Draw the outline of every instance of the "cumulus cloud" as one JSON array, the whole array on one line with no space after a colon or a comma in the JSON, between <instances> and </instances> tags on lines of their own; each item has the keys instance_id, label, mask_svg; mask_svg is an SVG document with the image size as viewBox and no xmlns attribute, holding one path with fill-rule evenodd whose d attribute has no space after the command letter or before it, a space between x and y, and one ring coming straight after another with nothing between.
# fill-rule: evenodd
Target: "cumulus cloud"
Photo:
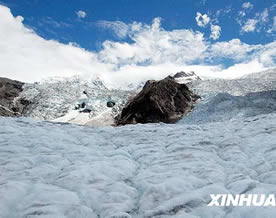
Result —
<instances>
[{"instance_id":1,"label":"cumulus cloud","mask_svg":"<svg viewBox=\"0 0 276 218\"><path fill-rule=\"evenodd\" d=\"M274 15L273 20L271 27L267 30L268 33L272 33L272 32L276 31L276 15L275 17Z\"/></svg>"},{"instance_id":2,"label":"cumulus cloud","mask_svg":"<svg viewBox=\"0 0 276 218\"><path fill-rule=\"evenodd\" d=\"M76 13L79 19L80 17L81 19L86 17L87 15L85 11L81 10L77 11Z\"/></svg>"},{"instance_id":3,"label":"cumulus cloud","mask_svg":"<svg viewBox=\"0 0 276 218\"><path fill-rule=\"evenodd\" d=\"M247 32L254 32L256 28L256 26L258 22L258 20L256 19L248 19L244 25L242 27L242 31Z\"/></svg>"},{"instance_id":4,"label":"cumulus cloud","mask_svg":"<svg viewBox=\"0 0 276 218\"><path fill-rule=\"evenodd\" d=\"M228 42L218 42L211 46L209 52L213 59L221 59L225 58L234 60L235 64L225 69L220 69L219 73L215 76L222 78L234 78L245 75L250 73L255 72L261 71L268 68L275 67L276 53L276 42L269 43L265 45L250 45L242 42L238 39L234 39Z\"/></svg>"},{"instance_id":5,"label":"cumulus cloud","mask_svg":"<svg viewBox=\"0 0 276 218\"><path fill-rule=\"evenodd\" d=\"M276 60L276 43L275 41L273 42L268 44L262 47L261 52L260 50L258 56L260 61L260 62L268 66L274 65Z\"/></svg>"},{"instance_id":6,"label":"cumulus cloud","mask_svg":"<svg viewBox=\"0 0 276 218\"><path fill-rule=\"evenodd\" d=\"M115 34L117 37L122 38L122 39L126 37L128 33L129 27L128 25L122 22L118 21L113 21L115 22L102 20L97 22L97 25L103 28L111 29Z\"/></svg>"},{"instance_id":7,"label":"cumulus cloud","mask_svg":"<svg viewBox=\"0 0 276 218\"><path fill-rule=\"evenodd\" d=\"M217 55L217 58L223 58L235 60L237 63L240 62L244 64L254 60L257 60L260 64L264 66L269 67L275 66L276 50L276 42L272 42L264 45L250 45L242 42L238 39L233 39L233 40L226 42L218 42L212 45L210 48L209 53L213 58L214 60Z\"/></svg>"},{"instance_id":8,"label":"cumulus cloud","mask_svg":"<svg viewBox=\"0 0 276 218\"><path fill-rule=\"evenodd\" d=\"M233 39L227 42L218 42L214 44L211 46L209 51L212 55L213 56L217 56L217 57L234 59L238 60L238 61L246 59L248 56L253 50L258 49L259 46L257 45L251 45L241 42L240 39Z\"/></svg>"},{"instance_id":9,"label":"cumulus cloud","mask_svg":"<svg viewBox=\"0 0 276 218\"><path fill-rule=\"evenodd\" d=\"M246 13L244 11L240 11L239 14L240 17L245 17L246 15Z\"/></svg>"},{"instance_id":10,"label":"cumulus cloud","mask_svg":"<svg viewBox=\"0 0 276 218\"><path fill-rule=\"evenodd\" d=\"M210 19L207 14L202 14L199 12L198 11L195 18L198 26L201 27L206 27L206 26L210 21Z\"/></svg>"},{"instance_id":11,"label":"cumulus cloud","mask_svg":"<svg viewBox=\"0 0 276 218\"><path fill-rule=\"evenodd\" d=\"M242 5L242 9L243 10L239 11L238 18L237 16L236 20L240 26L243 26L244 24L244 19L246 15L250 12L253 7L253 6L254 5L249 2L244 2Z\"/></svg>"},{"instance_id":12,"label":"cumulus cloud","mask_svg":"<svg viewBox=\"0 0 276 218\"><path fill-rule=\"evenodd\" d=\"M254 18L247 19L247 20L242 26L242 20L240 20L240 24L242 27L242 32L251 32L258 31L258 33L261 29L265 28L265 24L269 21L269 13L267 8L266 8L262 11L264 12L256 13Z\"/></svg>"},{"instance_id":13,"label":"cumulus cloud","mask_svg":"<svg viewBox=\"0 0 276 218\"><path fill-rule=\"evenodd\" d=\"M265 8L263 12L259 14L258 15L258 12L256 16L259 17L260 22L264 23L268 21L269 13L268 14L268 10L266 7L266 10Z\"/></svg>"},{"instance_id":14,"label":"cumulus cloud","mask_svg":"<svg viewBox=\"0 0 276 218\"><path fill-rule=\"evenodd\" d=\"M211 20L211 19L207 14L203 14L203 15L199 12L197 12L196 19L195 17L198 26L201 27L207 27L207 25L210 26L210 38L214 40L216 40L220 37L221 33L221 27L218 25L212 24L214 23L218 23L218 17L221 13L225 13L224 10L220 10L216 12L216 18Z\"/></svg>"},{"instance_id":15,"label":"cumulus cloud","mask_svg":"<svg viewBox=\"0 0 276 218\"><path fill-rule=\"evenodd\" d=\"M273 17L273 23L272 28L275 32L276 30L276 16Z\"/></svg>"},{"instance_id":16,"label":"cumulus cloud","mask_svg":"<svg viewBox=\"0 0 276 218\"><path fill-rule=\"evenodd\" d=\"M242 4L242 8L247 9L252 9L253 8L253 4L252 4L249 2L245 2Z\"/></svg>"},{"instance_id":17,"label":"cumulus cloud","mask_svg":"<svg viewBox=\"0 0 276 218\"><path fill-rule=\"evenodd\" d=\"M45 77L60 76L71 76L79 72L90 72L92 67L93 67L92 62L96 60L96 55L83 49L70 45L66 45L53 40L46 40L37 35L33 30L26 28L22 23L23 17L19 16L14 18L10 11L7 7L0 6L0 12L1 16L0 23L0 50L2 51L0 55L1 62L0 71L0 75L18 79L24 81L35 81Z\"/></svg>"},{"instance_id":18,"label":"cumulus cloud","mask_svg":"<svg viewBox=\"0 0 276 218\"><path fill-rule=\"evenodd\" d=\"M220 26L211 24L211 31L210 38L213 38L211 39L216 40L220 37L221 33L221 27Z\"/></svg>"},{"instance_id":19,"label":"cumulus cloud","mask_svg":"<svg viewBox=\"0 0 276 218\"><path fill-rule=\"evenodd\" d=\"M134 22L129 24L121 24L126 26L125 34L131 39L131 42L119 41L105 41L102 46L101 50L97 52L88 51L78 46L74 43L65 44L52 40L46 40L39 36L32 30L22 25L23 17L14 17L7 7L0 6L0 12L1 16L0 23L0 58L1 62L0 69L0 76L7 77L24 81L37 81L47 77L59 76L64 77L79 75L87 79L91 79L95 77L99 77L110 83L114 84L118 86L129 83L136 83L142 80L149 79L159 79L169 74L182 70L186 71L193 70L197 72L200 76L211 77L225 77L227 71L231 77L242 75L243 71L239 70L249 69L249 65L254 62L258 64L259 69L275 66L276 43L272 43L265 45L250 45L242 42L238 39L224 42L218 42L214 43L205 38L203 33L196 31L185 29L181 29L168 31L161 27L161 18L155 18L150 25L138 22ZM234 64L225 70L219 59L231 60Z\"/></svg>"},{"instance_id":20,"label":"cumulus cloud","mask_svg":"<svg viewBox=\"0 0 276 218\"><path fill-rule=\"evenodd\" d=\"M217 10L215 13L215 17L217 20L219 16L224 16L232 12L232 10L233 10L231 6L226 6L225 8Z\"/></svg>"},{"instance_id":21,"label":"cumulus cloud","mask_svg":"<svg viewBox=\"0 0 276 218\"><path fill-rule=\"evenodd\" d=\"M155 18L151 25L139 23L130 24L130 28L129 36L134 43L122 43L110 41L105 41L103 44L103 50L99 54L99 59L105 63L124 64L133 64L142 65L150 63L151 64L157 64L169 61L177 63L187 64L193 62L193 61L202 57L202 53L206 50L207 46L204 40L203 34L199 32L195 32L191 30L177 30L167 31L160 27L160 18Z\"/></svg>"}]
</instances>

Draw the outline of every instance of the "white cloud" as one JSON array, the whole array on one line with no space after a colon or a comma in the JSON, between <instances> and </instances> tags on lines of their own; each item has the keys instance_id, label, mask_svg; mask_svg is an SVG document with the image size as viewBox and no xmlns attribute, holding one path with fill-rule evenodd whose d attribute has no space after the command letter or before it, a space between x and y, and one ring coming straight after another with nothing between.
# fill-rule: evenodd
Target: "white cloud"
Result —
<instances>
[{"instance_id":1,"label":"white cloud","mask_svg":"<svg viewBox=\"0 0 276 218\"><path fill-rule=\"evenodd\" d=\"M211 39L216 40L220 37L221 33L221 27L220 26L211 24L211 31L210 38L213 38Z\"/></svg>"},{"instance_id":2,"label":"white cloud","mask_svg":"<svg viewBox=\"0 0 276 218\"><path fill-rule=\"evenodd\" d=\"M218 19L219 16L225 16L232 12L232 10L233 10L231 6L227 6L224 8L220 9L215 12L215 14L214 14L216 19Z\"/></svg>"},{"instance_id":3,"label":"white cloud","mask_svg":"<svg viewBox=\"0 0 276 218\"><path fill-rule=\"evenodd\" d=\"M0 50L2 51L0 55L1 62L0 71L0 75L18 79L24 81L34 81L39 80L42 78L54 76L70 76L74 75L78 72L90 72L97 57L95 54L76 47L72 45L66 45L53 40L46 40L37 35L33 30L27 28L22 24L23 18L19 16L14 18L10 11L7 7L0 6L0 12L1 16L0 23Z\"/></svg>"},{"instance_id":4,"label":"white cloud","mask_svg":"<svg viewBox=\"0 0 276 218\"><path fill-rule=\"evenodd\" d=\"M157 64L170 61L171 62L186 64L192 62L196 59L200 59L207 46L204 40L203 34L199 32L194 32L190 30L178 30L166 31L160 27L160 18L154 18L152 25L150 25L139 23L130 24L129 27L130 31L128 34L134 43L129 44L124 42L120 43L119 42L105 41L103 45L103 50L99 54L100 60L106 63L121 64L132 64L143 65L146 63Z\"/></svg>"},{"instance_id":5,"label":"white cloud","mask_svg":"<svg viewBox=\"0 0 276 218\"><path fill-rule=\"evenodd\" d=\"M248 54L259 47L260 46L253 45L249 45L240 41L240 39L233 39L227 42L218 42L212 45L210 48L209 52L211 53L210 55L214 57L214 56L218 57L225 58L235 59L239 61L242 60L246 59L247 56L248 58Z\"/></svg>"},{"instance_id":6,"label":"white cloud","mask_svg":"<svg viewBox=\"0 0 276 218\"><path fill-rule=\"evenodd\" d=\"M76 75L80 75L87 79L98 76L114 84L119 85L138 82L144 79L156 79L161 78L170 73L174 73L181 70L194 70L201 76L211 77L215 76L219 77L226 76L224 72L229 72L234 69L235 73L231 72L231 76L237 76L242 74L244 69L250 69L244 66L254 62L259 68L263 68L275 66L276 43L272 43L265 45L252 45L246 44L237 39L226 42L219 42L213 43L204 37L203 33L186 29L181 29L168 31L162 28L160 18L155 18L151 25L147 24L135 22L128 24L121 24L127 26L125 34L131 39L131 43L126 42L106 41L103 43L102 48L99 52L91 52L81 48L74 43L67 44L63 44L53 40L46 40L39 36L32 30L25 27L22 22L23 18L19 16L15 18L7 7L0 6L0 58L1 62L0 69L0 76L7 77L24 81L36 81L47 77L58 76L64 77ZM231 59L234 64L228 71L222 67L220 60L222 59Z\"/></svg>"},{"instance_id":7,"label":"white cloud","mask_svg":"<svg viewBox=\"0 0 276 218\"><path fill-rule=\"evenodd\" d=\"M258 22L258 20L256 19L248 19L244 25L242 27L242 31L247 32L254 32L256 28L256 26Z\"/></svg>"},{"instance_id":8,"label":"white cloud","mask_svg":"<svg viewBox=\"0 0 276 218\"><path fill-rule=\"evenodd\" d=\"M56 28L69 27L73 26L72 25L68 23L60 21L57 21L55 20L51 17L44 17L46 18L42 18L42 22L41 25L46 24L50 25Z\"/></svg>"},{"instance_id":9,"label":"white cloud","mask_svg":"<svg viewBox=\"0 0 276 218\"><path fill-rule=\"evenodd\" d=\"M267 22L268 20L269 15L268 10L267 8L265 9L264 10L259 16L260 21L263 23Z\"/></svg>"},{"instance_id":10,"label":"white cloud","mask_svg":"<svg viewBox=\"0 0 276 218\"><path fill-rule=\"evenodd\" d=\"M271 67L275 66L276 50L276 42L272 42L264 45L250 45L242 42L238 39L233 39L233 40L226 42L218 42L212 45L209 50L209 56L213 57L212 58L212 59L221 58L225 58L235 60L235 62L242 64L248 63L254 60L256 60L262 65L266 67Z\"/></svg>"},{"instance_id":11,"label":"white cloud","mask_svg":"<svg viewBox=\"0 0 276 218\"><path fill-rule=\"evenodd\" d=\"M239 11L239 16L244 17L246 16L246 13L243 11Z\"/></svg>"},{"instance_id":12,"label":"white cloud","mask_svg":"<svg viewBox=\"0 0 276 218\"><path fill-rule=\"evenodd\" d=\"M254 18L248 19L247 20L245 23L242 23L242 20L239 20L239 23L242 27L242 32L253 32L255 31L260 32L261 29L264 29L266 24L269 20L269 13L267 8L266 8L260 13L256 13Z\"/></svg>"},{"instance_id":13,"label":"white cloud","mask_svg":"<svg viewBox=\"0 0 276 218\"><path fill-rule=\"evenodd\" d=\"M249 2L244 2L242 5L242 9L243 10L239 11L238 15L239 15L236 19L237 22L241 27L244 23L244 19L248 12L249 13L253 7L253 6L254 5Z\"/></svg>"},{"instance_id":14,"label":"white cloud","mask_svg":"<svg viewBox=\"0 0 276 218\"><path fill-rule=\"evenodd\" d=\"M76 13L79 19L80 18L85 18L87 15L85 11L81 10L77 11Z\"/></svg>"},{"instance_id":15,"label":"white cloud","mask_svg":"<svg viewBox=\"0 0 276 218\"><path fill-rule=\"evenodd\" d=\"M203 14L203 15L199 12L198 11L195 18L198 26L201 27L205 27L210 21L210 19L207 14Z\"/></svg>"},{"instance_id":16,"label":"white cloud","mask_svg":"<svg viewBox=\"0 0 276 218\"><path fill-rule=\"evenodd\" d=\"M222 69L217 75L217 77L222 78L231 79L243 76L249 74L253 72L259 72L264 70L265 69L266 69L264 65L257 59L254 59L250 61L245 63L239 63L229 67L230 68L224 69Z\"/></svg>"},{"instance_id":17,"label":"white cloud","mask_svg":"<svg viewBox=\"0 0 276 218\"><path fill-rule=\"evenodd\" d=\"M116 35L117 36L120 38L124 38L126 37L128 33L129 27L128 25L122 22L118 21L110 22L112 21L107 21L101 20L103 21L98 21L97 23L100 27L105 28L111 29Z\"/></svg>"},{"instance_id":18,"label":"white cloud","mask_svg":"<svg viewBox=\"0 0 276 218\"><path fill-rule=\"evenodd\" d=\"M274 16L273 19L272 25L267 31L268 33L272 33L272 32L276 31L276 16Z\"/></svg>"},{"instance_id":19,"label":"white cloud","mask_svg":"<svg viewBox=\"0 0 276 218\"><path fill-rule=\"evenodd\" d=\"M221 27L218 25L212 24L214 23L218 23L218 18L221 13L225 14L228 13L226 10L220 9L222 10L218 10L215 15L215 19L210 20L212 19L206 14L203 14L203 15L199 12L197 12L196 19L195 17L198 26L203 27L205 28L207 25L210 26L210 38L214 40L216 40L220 37L221 33Z\"/></svg>"},{"instance_id":20,"label":"white cloud","mask_svg":"<svg viewBox=\"0 0 276 218\"><path fill-rule=\"evenodd\" d=\"M242 4L242 8L247 9L252 9L253 8L253 4L250 3L250 2L246 2Z\"/></svg>"},{"instance_id":21,"label":"white cloud","mask_svg":"<svg viewBox=\"0 0 276 218\"><path fill-rule=\"evenodd\" d=\"M276 59L276 43L275 41L273 42L268 44L264 46L263 47L261 51L259 52L258 56L261 63L265 63L264 64L269 66L274 64Z\"/></svg>"},{"instance_id":22,"label":"white cloud","mask_svg":"<svg viewBox=\"0 0 276 218\"><path fill-rule=\"evenodd\" d=\"M273 11L276 7L276 3L272 5L269 9L271 11Z\"/></svg>"},{"instance_id":23,"label":"white cloud","mask_svg":"<svg viewBox=\"0 0 276 218\"><path fill-rule=\"evenodd\" d=\"M226 78L234 78L248 74L254 72L258 72L268 68L275 67L276 51L276 42L269 43L265 45L250 45L242 42L238 39L234 39L228 42L218 42L213 45L210 50L210 55L215 59L217 53L217 58L225 57L230 59L236 60L236 64L233 65L228 68L224 69L220 69L215 77Z\"/></svg>"}]
</instances>

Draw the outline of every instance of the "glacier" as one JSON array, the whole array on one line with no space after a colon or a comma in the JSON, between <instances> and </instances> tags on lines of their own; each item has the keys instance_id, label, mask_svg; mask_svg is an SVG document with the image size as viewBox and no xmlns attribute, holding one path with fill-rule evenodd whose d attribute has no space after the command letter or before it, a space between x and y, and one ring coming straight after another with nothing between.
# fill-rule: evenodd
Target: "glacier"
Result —
<instances>
[{"instance_id":1,"label":"glacier","mask_svg":"<svg viewBox=\"0 0 276 218\"><path fill-rule=\"evenodd\" d=\"M78 124L85 124L89 122L98 122L97 118L102 119L103 112L105 112L109 115L105 117L113 118L121 109L126 102L127 99L135 93L135 87L133 89L115 89L111 87L107 87L105 83L101 79L97 78L93 80L87 81L77 76L73 77L65 78L49 78L42 81L41 82L25 84L23 90L17 99L23 99L32 102L24 111L24 116L30 117L39 120L43 120L61 122L68 122ZM84 102L86 103L86 107L91 110L91 113L79 113L80 111L75 109L75 106ZM112 100L116 102L116 106L111 109L107 108L106 104L108 100ZM106 120L107 124L111 124L110 118ZM86 96L82 95L85 90Z\"/></svg>"},{"instance_id":2,"label":"glacier","mask_svg":"<svg viewBox=\"0 0 276 218\"><path fill-rule=\"evenodd\" d=\"M106 126L102 127L88 126L65 123L34 120L30 118L0 118L0 201L0 218L38 217L49 218L75 217L141 218L149 217L160 218L172 217L185 218L275 218L276 207L207 207L211 199L209 194L276 194L276 99L275 92L276 78L275 69L234 80L210 80L196 81L190 86L203 97L191 113L176 124L141 124L118 127Z\"/></svg>"},{"instance_id":3,"label":"glacier","mask_svg":"<svg viewBox=\"0 0 276 218\"><path fill-rule=\"evenodd\" d=\"M129 99L134 97L143 87L147 81L132 83L126 86L119 87L115 84L109 84L99 78L96 78L92 80L84 80L83 78L76 76L66 78L62 78L56 77L52 78L48 78L40 82L23 84L23 90L18 97L14 100L14 104L23 99L25 101L30 102L24 109L22 115L27 117L31 117L35 119L59 122L79 124L83 125L106 126L114 124L114 117L118 115ZM178 83L189 83L201 79L193 72L185 72L181 71L174 75L175 79ZM115 106L111 108L106 107L109 101L115 102ZM79 108L79 106L85 102L85 108ZM90 111L84 113L85 109Z\"/></svg>"}]
</instances>

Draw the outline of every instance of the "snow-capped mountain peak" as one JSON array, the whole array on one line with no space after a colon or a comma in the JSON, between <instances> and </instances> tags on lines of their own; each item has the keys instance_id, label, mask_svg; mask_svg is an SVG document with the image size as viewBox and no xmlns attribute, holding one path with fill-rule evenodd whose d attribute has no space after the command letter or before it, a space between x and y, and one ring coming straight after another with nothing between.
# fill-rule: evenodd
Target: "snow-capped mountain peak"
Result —
<instances>
[{"instance_id":1,"label":"snow-capped mountain peak","mask_svg":"<svg viewBox=\"0 0 276 218\"><path fill-rule=\"evenodd\" d=\"M187 72L181 71L177 73L172 77L176 80L177 83L181 83L181 84L185 83L189 83L196 80L201 80L201 78L193 71Z\"/></svg>"}]
</instances>

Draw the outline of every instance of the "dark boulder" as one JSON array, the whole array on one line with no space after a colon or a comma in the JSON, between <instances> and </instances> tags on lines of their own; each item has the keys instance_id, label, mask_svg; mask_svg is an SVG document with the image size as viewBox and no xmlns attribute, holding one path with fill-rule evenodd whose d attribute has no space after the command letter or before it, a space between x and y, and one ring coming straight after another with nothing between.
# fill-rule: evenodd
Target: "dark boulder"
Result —
<instances>
[{"instance_id":1,"label":"dark boulder","mask_svg":"<svg viewBox=\"0 0 276 218\"><path fill-rule=\"evenodd\" d=\"M89 113L93 110L87 108L81 111L79 112L82 113Z\"/></svg>"},{"instance_id":2,"label":"dark boulder","mask_svg":"<svg viewBox=\"0 0 276 218\"><path fill-rule=\"evenodd\" d=\"M107 103L107 107L111 108L115 106L116 103L113 101L108 101Z\"/></svg>"},{"instance_id":3,"label":"dark boulder","mask_svg":"<svg viewBox=\"0 0 276 218\"><path fill-rule=\"evenodd\" d=\"M80 103L82 104L77 104L74 108L74 110L77 110L82 109L86 107L86 103L84 102Z\"/></svg>"},{"instance_id":4,"label":"dark boulder","mask_svg":"<svg viewBox=\"0 0 276 218\"><path fill-rule=\"evenodd\" d=\"M141 92L140 92L132 99L130 99L119 115L115 119L116 126L120 125L142 123L156 123L160 122L169 123L175 123L184 116L190 111L192 110L193 105L196 101L200 97L192 92L185 84L180 84L175 81L173 77L169 76L162 80L158 81L147 81Z\"/></svg>"}]
</instances>

